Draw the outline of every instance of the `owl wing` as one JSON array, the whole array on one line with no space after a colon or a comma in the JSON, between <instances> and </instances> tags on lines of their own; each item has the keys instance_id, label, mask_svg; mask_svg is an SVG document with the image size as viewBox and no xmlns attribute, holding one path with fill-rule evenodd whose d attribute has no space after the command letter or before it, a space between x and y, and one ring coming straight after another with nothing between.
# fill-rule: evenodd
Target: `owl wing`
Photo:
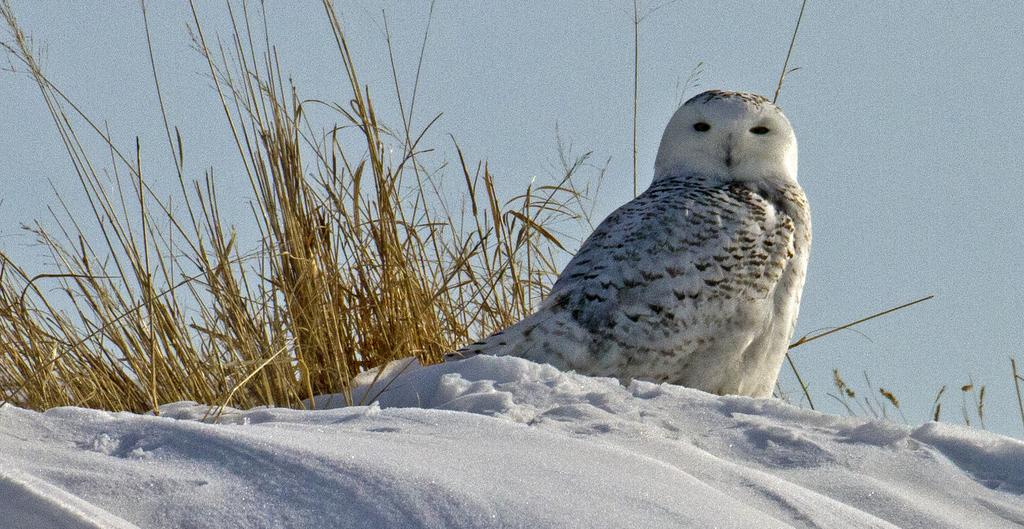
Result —
<instances>
[{"instance_id":1,"label":"owl wing","mask_svg":"<svg viewBox=\"0 0 1024 529\"><path fill-rule=\"evenodd\" d=\"M710 188L681 184L653 187L613 213L601 223L564 270L537 313L499 333L457 352L458 357L475 354L510 354L598 375L620 376L632 353L678 354L681 343L695 344L716 339L741 311L771 311L770 297L794 252L794 221L763 196L740 185Z\"/></svg>"},{"instance_id":2,"label":"owl wing","mask_svg":"<svg viewBox=\"0 0 1024 529\"><path fill-rule=\"evenodd\" d=\"M632 320L637 316L648 318L715 299L724 311L729 306L768 298L794 253L794 222L762 196L741 186L724 188L699 188L679 193L659 193L637 199L615 212L598 227L561 274L544 307L562 306L574 309L581 324L595 331L605 328L619 311ZM701 314L675 313L672 317L697 316Z\"/></svg>"}]
</instances>

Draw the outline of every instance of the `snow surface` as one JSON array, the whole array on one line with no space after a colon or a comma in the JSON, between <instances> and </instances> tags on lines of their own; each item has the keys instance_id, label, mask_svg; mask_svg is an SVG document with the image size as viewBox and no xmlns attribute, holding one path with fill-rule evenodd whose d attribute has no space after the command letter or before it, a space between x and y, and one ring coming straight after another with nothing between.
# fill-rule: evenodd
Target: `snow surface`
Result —
<instances>
[{"instance_id":1,"label":"snow surface","mask_svg":"<svg viewBox=\"0 0 1024 529\"><path fill-rule=\"evenodd\" d=\"M282 409L226 410L217 425L201 422L210 409L188 402L165 406L160 417L67 408L38 413L9 406L0 409L0 528L226 528L253 527L449 528L506 527L760 528L1021 527L1024 523L1024 442L936 422L913 428L889 422L824 415L772 400L715 396L682 387L636 382L625 388L615 380L580 376L512 357L478 357L466 361L386 372L370 396L386 383L387 389L373 405L322 410L341 399L320 397L317 412Z\"/></svg>"}]
</instances>

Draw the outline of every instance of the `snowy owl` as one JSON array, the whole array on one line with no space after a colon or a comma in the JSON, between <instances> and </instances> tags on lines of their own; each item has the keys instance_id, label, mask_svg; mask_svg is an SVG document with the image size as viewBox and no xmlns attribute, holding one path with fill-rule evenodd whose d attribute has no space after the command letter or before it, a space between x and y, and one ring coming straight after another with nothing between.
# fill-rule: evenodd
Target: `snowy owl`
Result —
<instances>
[{"instance_id":1,"label":"snowy owl","mask_svg":"<svg viewBox=\"0 0 1024 529\"><path fill-rule=\"evenodd\" d=\"M674 383L714 393L768 397L772 393L797 317L811 242L810 210L797 178L797 142L789 121L775 104L756 94L711 90L695 96L678 109L668 123L657 154L653 182L646 191L611 214L596 229L565 268L537 312L491 337L446 356L450 360L479 354L512 355L589 375Z\"/></svg>"}]
</instances>

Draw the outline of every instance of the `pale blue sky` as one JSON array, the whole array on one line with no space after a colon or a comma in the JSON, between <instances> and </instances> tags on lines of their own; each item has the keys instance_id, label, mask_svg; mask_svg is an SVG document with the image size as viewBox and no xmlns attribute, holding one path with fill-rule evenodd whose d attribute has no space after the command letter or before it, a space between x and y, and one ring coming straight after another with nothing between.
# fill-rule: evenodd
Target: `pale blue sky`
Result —
<instances>
[{"instance_id":1,"label":"pale blue sky","mask_svg":"<svg viewBox=\"0 0 1024 529\"><path fill-rule=\"evenodd\" d=\"M1024 356L1024 283L1021 278L1024 122L1024 3L900 2L810 2L791 65L801 69L789 77L779 101L796 129L800 145L800 177L813 207L815 240L797 335L840 323L934 292L934 301L833 337L796 349L795 357L825 410L840 411L823 396L836 366L854 383L867 371L874 383L895 390L911 423L924 420L939 385L988 384L988 428L1021 436L1009 369L1009 355ZM609 165L598 213L602 216L630 198L631 2L500 3L440 1L435 8L417 103L416 122L421 126L438 112L444 115L425 141L443 149L453 133L471 159L487 159L509 194L554 173L557 127L563 139ZM679 98L677 87L700 60L706 64L699 86L772 93L800 3L792 2L678 1L654 13L641 26L639 163L642 186L649 182L658 139ZM47 49L44 65L55 82L96 119L107 120L116 139L129 145L137 134L156 167L168 156L151 80L140 11L137 2L17 2L13 5L25 28ZM15 226L46 215L44 207L55 203L46 180L72 198L78 184L33 84L25 77L0 74L0 178L4 191L0 214L0 245L17 256L33 256ZM193 178L212 166L240 207L250 195L199 56L189 48L187 5L163 1L150 6L151 23L171 119L186 139L186 169ZM410 89L428 10L426 2L339 2L363 81L372 86L385 121L397 125L383 35L381 5L388 15L403 85ZM285 67L305 97L344 101L349 95L319 2L269 3L269 27ZM223 4L203 4L200 11L208 33L227 34ZM944 408L950 419L959 414L959 391L947 391Z\"/></svg>"}]
</instances>

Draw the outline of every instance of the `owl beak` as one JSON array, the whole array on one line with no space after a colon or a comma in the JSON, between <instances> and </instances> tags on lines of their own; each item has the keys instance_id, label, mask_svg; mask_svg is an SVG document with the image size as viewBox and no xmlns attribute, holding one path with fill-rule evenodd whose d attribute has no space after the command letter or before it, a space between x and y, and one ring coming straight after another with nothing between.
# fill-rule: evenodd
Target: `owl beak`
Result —
<instances>
[{"instance_id":1,"label":"owl beak","mask_svg":"<svg viewBox=\"0 0 1024 529\"><path fill-rule=\"evenodd\" d=\"M731 133L727 135L726 150L725 157L724 161L727 168L731 168L733 162L731 153L733 145L732 139L733 135Z\"/></svg>"}]
</instances>

